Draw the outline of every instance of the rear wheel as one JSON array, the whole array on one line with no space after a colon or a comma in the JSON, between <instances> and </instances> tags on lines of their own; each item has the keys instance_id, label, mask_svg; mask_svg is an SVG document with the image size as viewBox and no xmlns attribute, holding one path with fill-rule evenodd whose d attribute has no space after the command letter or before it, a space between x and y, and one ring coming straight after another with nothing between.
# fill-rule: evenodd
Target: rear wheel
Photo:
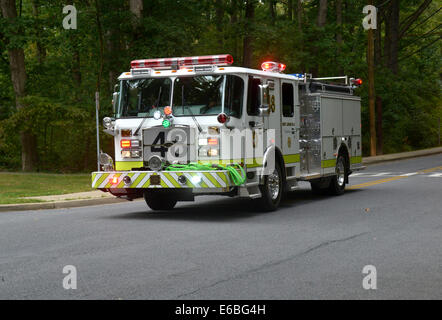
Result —
<instances>
[{"instance_id":1,"label":"rear wheel","mask_svg":"<svg viewBox=\"0 0 442 320\"><path fill-rule=\"evenodd\" d=\"M345 184L347 172L345 158L341 155L339 155L337 161L335 171L336 175L332 177L329 187L329 193L335 195L340 195L344 193L345 189Z\"/></svg>"},{"instance_id":2,"label":"rear wheel","mask_svg":"<svg viewBox=\"0 0 442 320\"><path fill-rule=\"evenodd\" d=\"M177 202L177 201L172 198L168 197L165 195L158 193L149 192L145 192L144 195L144 199L147 205L153 210L169 210L173 209Z\"/></svg>"},{"instance_id":3,"label":"rear wheel","mask_svg":"<svg viewBox=\"0 0 442 320\"><path fill-rule=\"evenodd\" d=\"M268 175L264 176L264 181L263 185L260 185L260 189L262 196L260 199L260 208L265 211L273 211L277 209L281 201L283 190L283 181L282 172L280 164L276 161L274 171Z\"/></svg>"}]
</instances>

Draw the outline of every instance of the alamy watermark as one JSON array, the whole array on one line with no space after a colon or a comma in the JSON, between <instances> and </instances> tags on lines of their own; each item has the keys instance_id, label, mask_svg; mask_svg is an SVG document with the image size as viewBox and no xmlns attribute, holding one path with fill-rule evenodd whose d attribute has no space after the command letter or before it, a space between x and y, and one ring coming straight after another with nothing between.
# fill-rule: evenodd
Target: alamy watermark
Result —
<instances>
[{"instance_id":1,"label":"alamy watermark","mask_svg":"<svg viewBox=\"0 0 442 320\"><path fill-rule=\"evenodd\" d=\"M371 5L365 5L363 9L363 13L366 15L363 20L362 24L365 30L377 29L377 9L375 6Z\"/></svg>"},{"instance_id":2,"label":"alamy watermark","mask_svg":"<svg viewBox=\"0 0 442 320\"><path fill-rule=\"evenodd\" d=\"M367 275L363 278L362 283L362 287L366 290L376 290L377 288L377 271L375 266L371 265L367 265L362 269L362 273Z\"/></svg>"},{"instance_id":3,"label":"alamy watermark","mask_svg":"<svg viewBox=\"0 0 442 320\"><path fill-rule=\"evenodd\" d=\"M63 14L67 14L64 18L62 24L64 29L68 30L71 29L77 29L77 9L72 5L65 5L62 10Z\"/></svg>"},{"instance_id":4,"label":"alamy watermark","mask_svg":"<svg viewBox=\"0 0 442 320\"><path fill-rule=\"evenodd\" d=\"M77 289L77 270L75 266L71 265L65 265L62 270L63 274L67 274L63 279L63 280L62 284L64 289L68 290L73 289Z\"/></svg>"}]
</instances>

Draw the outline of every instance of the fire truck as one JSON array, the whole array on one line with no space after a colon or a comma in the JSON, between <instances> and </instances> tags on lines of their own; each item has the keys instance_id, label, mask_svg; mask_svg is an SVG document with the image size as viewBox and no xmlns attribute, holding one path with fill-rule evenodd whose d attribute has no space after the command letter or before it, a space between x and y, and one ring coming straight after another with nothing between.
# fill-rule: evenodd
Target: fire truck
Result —
<instances>
[{"instance_id":1,"label":"fire truck","mask_svg":"<svg viewBox=\"0 0 442 320\"><path fill-rule=\"evenodd\" d=\"M115 158L99 151L98 171L92 173L92 187L128 200L143 197L151 210L172 210L178 201L193 201L196 195L222 195L255 199L260 209L268 211L276 210L285 194L298 188L301 181L309 182L314 193L343 194L351 173L362 168L360 98L354 94L355 89L362 84L362 80L346 77L313 78L310 74L283 74L286 67L283 63L268 61L261 64L262 70L233 66L233 57L227 53L222 55L134 60L129 71L121 74L113 96L113 117L103 118L104 131L114 137Z\"/></svg>"}]
</instances>

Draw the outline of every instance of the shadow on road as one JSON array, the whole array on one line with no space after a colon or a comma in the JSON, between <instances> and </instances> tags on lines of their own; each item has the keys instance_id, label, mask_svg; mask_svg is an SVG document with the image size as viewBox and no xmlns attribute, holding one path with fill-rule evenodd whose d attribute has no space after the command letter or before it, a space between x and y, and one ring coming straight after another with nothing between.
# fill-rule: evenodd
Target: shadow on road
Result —
<instances>
[{"instance_id":1,"label":"shadow on road","mask_svg":"<svg viewBox=\"0 0 442 320\"><path fill-rule=\"evenodd\" d=\"M268 213L260 212L251 199L241 199L223 198L201 203L193 202L179 202L177 207L170 211L152 211L146 205L146 211L133 212L109 217L116 219L137 219L160 220L177 220L200 221L229 221L251 217Z\"/></svg>"},{"instance_id":2,"label":"shadow on road","mask_svg":"<svg viewBox=\"0 0 442 320\"><path fill-rule=\"evenodd\" d=\"M261 215L263 216L268 215L277 214L278 212L264 212L260 210L258 202L249 199L231 198L225 197L203 202L180 202L177 207L171 211L152 211L147 206L145 211L132 212L110 216L107 218L116 219L165 220L207 221L230 221L249 218ZM286 198L281 202L279 213L283 212L292 214L302 206L313 202L326 201L337 197L325 195L315 195L308 189L301 189L287 194ZM361 190L346 190L347 195L360 191ZM338 198L345 199L345 194Z\"/></svg>"}]
</instances>

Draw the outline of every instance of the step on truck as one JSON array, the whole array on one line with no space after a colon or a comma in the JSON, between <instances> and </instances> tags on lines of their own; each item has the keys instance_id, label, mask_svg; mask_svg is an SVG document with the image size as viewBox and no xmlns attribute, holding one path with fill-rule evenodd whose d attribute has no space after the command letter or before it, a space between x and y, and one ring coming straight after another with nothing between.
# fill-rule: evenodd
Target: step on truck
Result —
<instances>
[{"instance_id":1,"label":"step on truck","mask_svg":"<svg viewBox=\"0 0 442 320\"><path fill-rule=\"evenodd\" d=\"M104 131L114 137L115 158L100 151L98 171L92 173L92 187L128 200L143 197L152 210L171 210L178 201L193 201L196 195L222 195L255 199L261 209L271 211L278 207L285 193L297 189L300 181L310 182L313 192L342 195L352 171L363 169L361 153L361 121L360 98L354 95L355 89L362 84L362 80L346 77L313 78L310 74L283 74L286 67L283 63L269 61L262 63L262 70L233 66L232 55L225 55L133 60L130 71L120 74L113 97L113 116L103 118Z\"/></svg>"}]
</instances>

